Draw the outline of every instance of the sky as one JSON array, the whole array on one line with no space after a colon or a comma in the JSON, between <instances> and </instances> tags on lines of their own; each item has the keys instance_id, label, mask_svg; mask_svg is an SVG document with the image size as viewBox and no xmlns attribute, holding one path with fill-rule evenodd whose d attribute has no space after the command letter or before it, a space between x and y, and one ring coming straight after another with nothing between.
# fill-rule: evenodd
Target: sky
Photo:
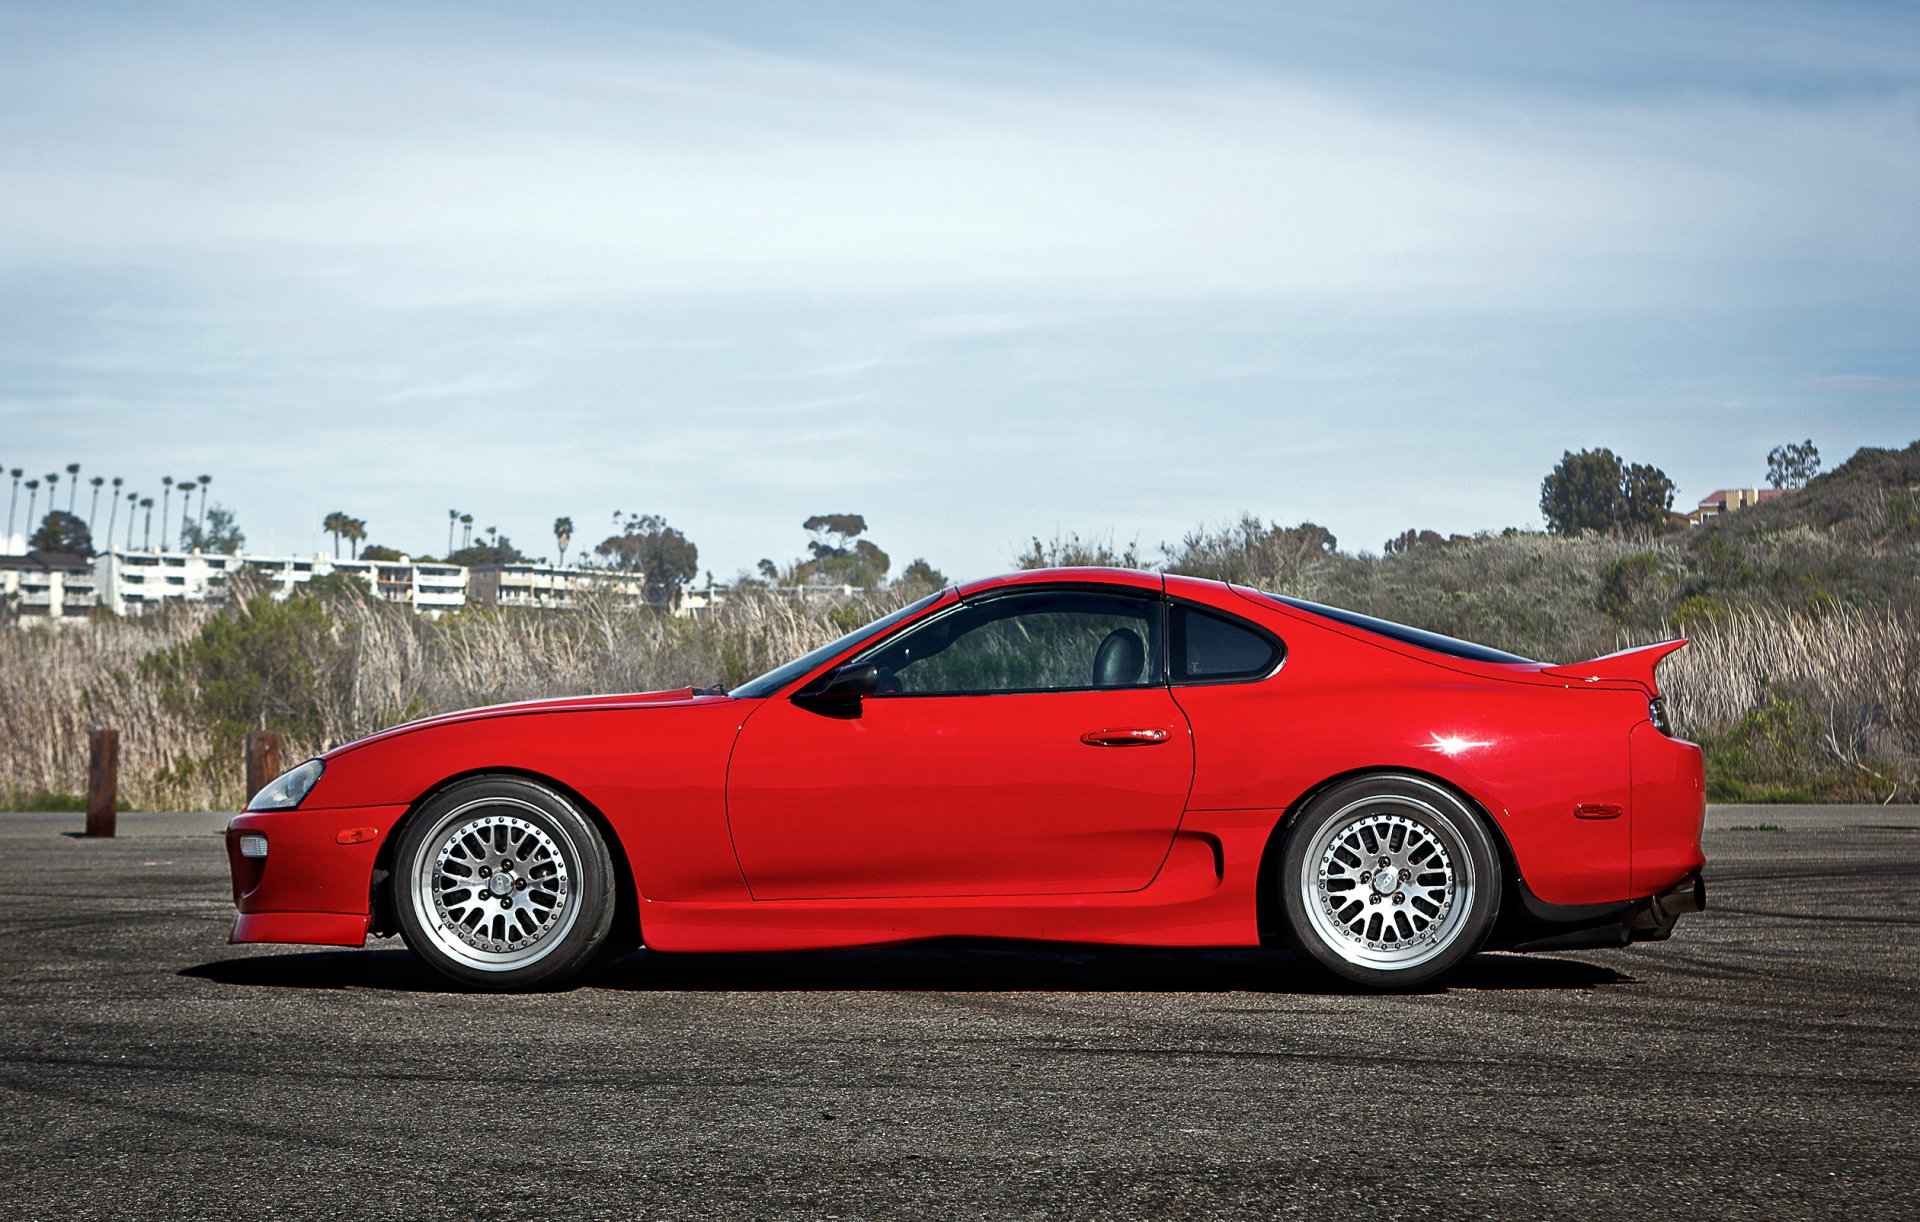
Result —
<instances>
[{"instance_id":1,"label":"sky","mask_svg":"<svg viewBox=\"0 0 1920 1222\"><path fill-rule=\"evenodd\" d=\"M1601 446L1669 473L1685 508L1716 488L1764 484L1769 448L1811 437L1831 467L1862 446L1905 446L1920 426L1920 5L1829 3L1316 3L356 4L0 3L0 469L116 476L158 499L162 476L208 475L257 552L326 551L321 519L338 509L366 521L371 543L441 553L452 508L550 557L556 516L575 520L574 556L613 530L613 512L660 514L690 537L716 577L803 553L808 515L857 511L898 568L920 556L957 579L1006 570L1032 537L1073 533L1158 547L1241 514L1325 524L1354 553L1414 527L1457 533L1539 526L1539 482L1565 451Z\"/></svg>"}]
</instances>

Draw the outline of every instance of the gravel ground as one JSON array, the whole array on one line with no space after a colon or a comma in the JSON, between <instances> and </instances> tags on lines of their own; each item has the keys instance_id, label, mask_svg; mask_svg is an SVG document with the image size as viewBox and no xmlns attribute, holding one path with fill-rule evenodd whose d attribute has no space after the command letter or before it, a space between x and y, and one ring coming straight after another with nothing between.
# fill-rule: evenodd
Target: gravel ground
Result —
<instances>
[{"instance_id":1,"label":"gravel ground","mask_svg":"<svg viewBox=\"0 0 1920 1222\"><path fill-rule=\"evenodd\" d=\"M567 993L509 997L449 993L391 941L360 952L224 945L230 911L217 815L123 815L115 841L78 840L79 815L0 815L0 850L14 866L0 923L0 1141L7 1213L24 1217L189 1216L744 1217L1369 1215L1795 1216L1909 1212L1920 1183L1916 1144L1920 808L1718 807L1709 815L1709 913L1684 919L1670 943L1546 956L1483 955L1447 990L1386 998L1329 989L1278 955L945 944L850 953L624 958Z\"/></svg>"}]
</instances>

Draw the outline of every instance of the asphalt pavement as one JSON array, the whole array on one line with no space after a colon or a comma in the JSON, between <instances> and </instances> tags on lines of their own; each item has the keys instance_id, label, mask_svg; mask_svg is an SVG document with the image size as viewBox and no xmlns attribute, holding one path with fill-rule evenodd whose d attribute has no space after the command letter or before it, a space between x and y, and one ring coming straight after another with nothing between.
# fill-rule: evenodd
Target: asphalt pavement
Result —
<instances>
[{"instance_id":1,"label":"asphalt pavement","mask_svg":"<svg viewBox=\"0 0 1920 1222\"><path fill-rule=\"evenodd\" d=\"M1479 957L1448 989L1386 997L1332 989L1281 954L950 944L818 954L626 957L566 993L490 997L449 992L391 940L357 951L225 945L231 913L218 815L123 815L114 841L78 839L79 815L0 815L0 1187L10 1217L1095 1217L1541 1215L1702 1217L1911 1216L1920 1180L1916 968L1920 968L1920 807L1718 807L1709 815L1709 913L1683 918L1673 941L1621 950Z\"/></svg>"}]
</instances>

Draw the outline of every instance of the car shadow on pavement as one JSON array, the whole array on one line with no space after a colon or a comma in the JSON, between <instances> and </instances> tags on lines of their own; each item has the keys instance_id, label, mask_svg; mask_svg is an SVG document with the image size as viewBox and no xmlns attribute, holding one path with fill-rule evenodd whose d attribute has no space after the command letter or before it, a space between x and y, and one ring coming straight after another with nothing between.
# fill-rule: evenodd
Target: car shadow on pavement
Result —
<instances>
[{"instance_id":1,"label":"car shadow on pavement","mask_svg":"<svg viewBox=\"0 0 1920 1222\"><path fill-rule=\"evenodd\" d=\"M1327 977L1283 953L1254 950L1160 950L990 942L943 941L896 947L776 953L664 954L641 950L583 973L568 988L644 991L769 991L1112 992L1335 994L1368 992ZM403 949L329 950L237 957L183 969L179 975L239 986L325 989L360 988L412 992L460 991ZM1634 983L1633 978L1612 968L1570 959L1488 953L1479 955L1435 991L1575 990Z\"/></svg>"}]
</instances>

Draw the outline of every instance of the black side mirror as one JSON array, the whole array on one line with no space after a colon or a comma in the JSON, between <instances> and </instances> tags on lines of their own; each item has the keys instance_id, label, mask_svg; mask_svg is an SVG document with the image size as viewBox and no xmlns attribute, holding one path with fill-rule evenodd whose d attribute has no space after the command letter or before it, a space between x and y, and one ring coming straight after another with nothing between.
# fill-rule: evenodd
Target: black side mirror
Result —
<instances>
[{"instance_id":1,"label":"black side mirror","mask_svg":"<svg viewBox=\"0 0 1920 1222\"><path fill-rule=\"evenodd\" d=\"M792 700L802 707L822 715L845 718L856 718L860 715L862 699L879 691L880 667L871 663L846 665L833 670L816 686L795 695Z\"/></svg>"}]
</instances>

